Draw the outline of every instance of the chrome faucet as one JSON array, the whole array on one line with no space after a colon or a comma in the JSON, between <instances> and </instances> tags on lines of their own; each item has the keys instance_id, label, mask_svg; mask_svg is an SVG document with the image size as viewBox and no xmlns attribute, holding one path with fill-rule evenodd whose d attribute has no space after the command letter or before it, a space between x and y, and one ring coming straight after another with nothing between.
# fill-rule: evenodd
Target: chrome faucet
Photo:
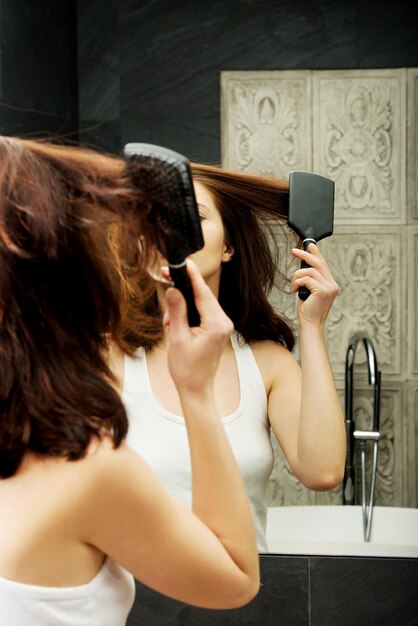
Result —
<instances>
[{"instance_id":1,"label":"chrome faucet","mask_svg":"<svg viewBox=\"0 0 418 626\"><path fill-rule=\"evenodd\" d=\"M356 488L355 477L355 441L360 446L361 469L363 528L365 542L370 540L373 506L377 469L379 432L380 422L380 401L381 373L378 369L375 349L371 340L366 333L354 333L350 339L346 355L345 378L345 418L347 446L345 472L343 482L343 505L355 505ZM355 355L357 347L362 341L367 355L368 375L369 384L373 385L374 393L372 428L366 431L354 430L353 405L353 374ZM373 441L373 457L371 483L369 499L366 494L366 474L365 451L367 441Z\"/></svg>"}]
</instances>

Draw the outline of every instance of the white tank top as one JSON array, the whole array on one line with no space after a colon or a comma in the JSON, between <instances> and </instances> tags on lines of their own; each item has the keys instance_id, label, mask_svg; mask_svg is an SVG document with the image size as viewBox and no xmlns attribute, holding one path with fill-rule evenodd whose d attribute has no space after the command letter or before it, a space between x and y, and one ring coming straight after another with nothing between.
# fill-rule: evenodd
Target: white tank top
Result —
<instances>
[{"instance_id":1,"label":"white tank top","mask_svg":"<svg viewBox=\"0 0 418 626\"><path fill-rule=\"evenodd\" d=\"M124 356L124 384L122 396L129 418L129 428L126 443L149 463L169 492L191 509L191 469L189 448L184 418L171 413L160 406L153 395L148 371L145 349L139 348L134 357ZM259 551L268 552L265 534L266 530L268 480L273 468L273 451L270 438L270 429L267 413L267 398L263 380L250 346L237 338L235 332L231 338L237 364L240 387L240 403L235 412L221 419L247 488L253 514Z\"/></svg>"},{"instance_id":2,"label":"white tank top","mask_svg":"<svg viewBox=\"0 0 418 626\"><path fill-rule=\"evenodd\" d=\"M17 582L0 577L0 626L124 626L134 601L135 587L133 576L111 559L107 558L98 573L89 583L80 586L59 588L30 585Z\"/></svg>"}]
</instances>

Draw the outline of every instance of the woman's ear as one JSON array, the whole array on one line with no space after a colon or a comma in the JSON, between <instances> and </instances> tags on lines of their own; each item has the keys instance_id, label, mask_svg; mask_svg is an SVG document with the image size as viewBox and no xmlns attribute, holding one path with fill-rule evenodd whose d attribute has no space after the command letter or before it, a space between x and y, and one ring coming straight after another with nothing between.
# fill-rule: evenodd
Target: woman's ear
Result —
<instances>
[{"instance_id":1,"label":"woman's ear","mask_svg":"<svg viewBox=\"0 0 418 626\"><path fill-rule=\"evenodd\" d=\"M229 243L227 246L226 244L222 257L222 262L229 262L231 259L234 253L234 249Z\"/></svg>"}]
</instances>

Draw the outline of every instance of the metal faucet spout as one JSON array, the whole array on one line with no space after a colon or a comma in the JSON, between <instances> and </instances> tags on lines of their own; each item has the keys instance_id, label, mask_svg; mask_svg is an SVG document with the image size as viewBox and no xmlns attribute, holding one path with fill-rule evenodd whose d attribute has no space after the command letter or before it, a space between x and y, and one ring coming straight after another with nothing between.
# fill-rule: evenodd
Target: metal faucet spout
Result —
<instances>
[{"instance_id":1,"label":"metal faucet spout","mask_svg":"<svg viewBox=\"0 0 418 626\"><path fill-rule=\"evenodd\" d=\"M362 500L364 535L365 541L370 541L370 535L377 467L378 445L379 438L381 373L378 369L376 354L372 341L366 333L358 332L351 336L346 354L345 381L345 407L347 448L345 473L343 483L343 503L350 505L355 504L355 472L354 455L355 442L357 439L361 452ZM353 404L353 373L356 350L359 343L363 343L366 352L369 384L374 386L372 426L371 431L364 431L354 430ZM365 457L365 451L366 441L373 441L373 453L372 476L370 495L367 500L365 485L365 474L366 470Z\"/></svg>"}]
</instances>

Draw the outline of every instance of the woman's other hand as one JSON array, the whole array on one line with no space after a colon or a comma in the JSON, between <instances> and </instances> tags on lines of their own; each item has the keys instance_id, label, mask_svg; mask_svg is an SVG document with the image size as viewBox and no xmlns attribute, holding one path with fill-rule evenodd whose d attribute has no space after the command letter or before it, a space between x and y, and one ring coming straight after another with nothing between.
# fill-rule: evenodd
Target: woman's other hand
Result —
<instances>
[{"instance_id":1,"label":"woman's other hand","mask_svg":"<svg viewBox=\"0 0 418 626\"><path fill-rule=\"evenodd\" d=\"M169 288L166 292L167 309L164 318L164 323L168 328L168 361L170 372L179 391L195 392L210 388L212 384L224 348L233 330L233 325L229 317L225 314L214 295L203 279L195 263L188 258L187 267L193 289L196 306L201 318L200 326L191 328L188 324L186 303L180 291L174 288Z\"/></svg>"},{"instance_id":2,"label":"woman's other hand","mask_svg":"<svg viewBox=\"0 0 418 626\"><path fill-rule=\"evenodd\" d=\"M334 278L328 265L315 244L309 243L308 252L295 247L291 253L297 258L307 263L310 267L300 268L294 274L292 280L292 290L295 294L301 287L306 287L311 293L305 301L299 299L298 304L298 315L301 322L305 321L318 326L323 327L333 302L339 291L339 287Z\"/></svg>"}]
</instances>

